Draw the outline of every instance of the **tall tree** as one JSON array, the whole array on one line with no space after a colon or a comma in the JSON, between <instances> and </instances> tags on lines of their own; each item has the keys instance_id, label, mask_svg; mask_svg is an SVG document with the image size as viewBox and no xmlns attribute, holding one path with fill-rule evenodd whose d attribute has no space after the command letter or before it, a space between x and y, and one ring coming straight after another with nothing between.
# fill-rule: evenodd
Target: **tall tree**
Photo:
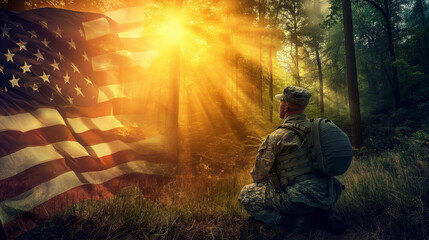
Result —
<instances>
[{"instance_id":1,"label":"tall tree","mask_svg":"<svg viewBox=\"0 0 429 240\"><path fill-rule=\"evenodd\" d=\"M269 100L270 98L269 107L269 118L270 122L273 122L273 97L274 99L273 90L273 51L274 45L273 47L274 42L273 40L275 36L275 32L279 14L279 12L281 8L281 0L275 1L277 0L275 0L271 2L272 7L273 7L272 11L271 26L270 36L269 53L269 59L268 57L269 65Z\"/></svg>"},{"instance_id":2,"label":"tall tree","mask_svg":"<svg viewBox=\"0 0 429 240\"><path fill-rule=\"evenodd\" d=\"M170 134L174 140L174 145L177 147L175 155L178 157L179 152L178 151L178 136L179 104L180 82L181 78L180 77L181 72L180 69L180 60L181 56L180 51L180 42L175 42L177 43L172 44L171 49L170 71L171 97L172 97L171 102L173 103L171 111L171 117L170 122L171 120ZM178 12L182 12L183 0L170 0L173 8L177 9Z\"/></svg>"},{"instance_id":3,"label":"tall tree","mask_svg":"<svg viewBox=\"0 0 429 240\"><path fill-rule=\"evenodd\" d=\"M417 42L419 46L419 49L425 49L425 51L419 51L419 54L423 57L427 59L429 56L429 51L428 34L422 34L427 26L425 14L426 6L424 0L415 0L415 4L412 13L413 11L413 16L416 16L417 20L416 24L418 28L420 34L418 35L424 35L417 37L420 39Z\"/></svg>"},{"instance_id":4,"label":"tall tree","mask_svg":"<svg viewBox=\"0 0 429 240\"><path fill-rule=\"evenodd\" d=\"M265 26L266 2L265 0L264 0L258 0L258 18L259 34L258 38L259 56L258 81L259 93L258 91L259 104L261 116L263 115L263 78L264 80L263 71L263 38L265 31L264 32Z\"/></svg>"},{"instance_id":5,"label":"tall tree","mask_svg":"<svg viewBox=\"0 0 429 240\"><path fill-rule=\"evenodd\" d=\"M363 141L361 127L360 102L359 104L359 92L357 78L356 63L354 43L353 26L352 22L352 18L351 5L350 0L342 0L343 16L344 28L345 46L346 54L347 74L348 90L350 113L351 126L352 138L352 143L354 147L359 147L363 146Z\"/></svg>"},{"instance_id":6,"label":"tall tree","mask_svg":"<svg viewBox=\"0 0 429 240\"><path fill-rule=\"evenodd\" d=\"M292 60L294 65L293 74L296 80L297 85L300 86L301 84L300 78L299 63L299 48L301 44L301 30L306 25L306 21L303 15L303 1L299 0L293 0L289 1L283 1L283 11L282 18L284 22L286 31L289 33L290 40L294 47L294 53L292 56Z\"/></svg>"},{"instance_id":7,"label":"tall tree","mask_svg":"<svg viewBox=\"0 0 429 240\"><path fill-rule=\"evenodd\" d=\"M390 13L389 0L383 0L383 5L380 4L372 0L362 0L368 3L376 9L381 13L385 21L386 30L388 38L388 45L391 65L392 71L392 76L390 82L394 99L395 109L399 109L400 105L400 98L399 83L397 70L394 64L396 60L396 55L394 46L394 42L392 24L391 17Z\"/></svg>"},{"instance_id":8,"label":"tall tree","mask_svg":"<svg viewBox=\"0 0 429 240\"><path fill-rule=\"evenodd\" d=\"M323 82L323 77L321 59L320 54L321 48L321 44L323 40L323 34L321 26L322 21L323 17L321 11L321 7L320 0L313 0L313 4L309 4L307 11L307 18L309 19L306 26L304 28L303 35L305 36L305 40L303 42L310 50L314 52L317 67L319 83L319 104L321 113L324 114L324 105Z\"/></svg>"}]
</instances>

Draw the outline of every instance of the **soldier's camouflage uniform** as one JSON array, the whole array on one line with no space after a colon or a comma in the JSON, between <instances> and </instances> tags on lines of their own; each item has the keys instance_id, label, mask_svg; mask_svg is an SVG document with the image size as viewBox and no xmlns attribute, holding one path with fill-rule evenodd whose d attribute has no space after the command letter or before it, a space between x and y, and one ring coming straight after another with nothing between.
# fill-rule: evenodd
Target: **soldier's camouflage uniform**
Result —
<instances>
[{"instance_id":1,"label":"soldier's camouflage uniform","mask_svg":"<svg viewBox=\"0 0 429 240\"><path fill-rule=\"evenodd\" d=\"M311 213L317 208L326 209L330 208L336 203L340 196L342 189L342 185L335 177L313 178L287 186L283 192L277 193L273 187L268 183L267 176L275 161L276 156L291 153L297 149L301 143L300 137L293 131L286 128L279 128L271 133L261 145L258 151L254 166L251 173L254 183L245 186L241 191L238 199L249 213L256 219L265 223L274 228L280 228L281 224L280 220L282 216L289 217ZM285 119L285 123L308 121L305 113L290 115Z\"/></svg>"}]
</instances>

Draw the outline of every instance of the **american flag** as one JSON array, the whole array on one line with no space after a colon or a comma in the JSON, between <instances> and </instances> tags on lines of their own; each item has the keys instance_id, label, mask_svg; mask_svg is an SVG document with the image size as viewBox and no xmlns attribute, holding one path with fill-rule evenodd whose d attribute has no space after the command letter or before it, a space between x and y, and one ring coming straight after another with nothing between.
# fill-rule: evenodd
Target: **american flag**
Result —
<instances>
[{"instance_id":1,"label":"american flag","mask_svg":"<svg viewBox=\"0 0 429 240\"><path fill-rule=\"evenodd\" d=\"M145 98L145 93L150 93L156 84L141 75L152 65L159 53L154 49L129 43L140 41L135 33L140 31L145 15L141 13L142 8L122 9L105 15L46 8L17 13L0 9L0 186L0 219L8 237L14 237L28 230L76 202L86 199L103 199L116 193L121 187L138 182L146 177L170 175L174 166L176 147L173 140L161 132L154 131L155 125L148 123L145 128L132 122L137 119L143 122L142 112L152 115L154 111L143 107L153 99L153 94ZM140 92L134 89L139 86Z\"/></svg>"}]
</instances>

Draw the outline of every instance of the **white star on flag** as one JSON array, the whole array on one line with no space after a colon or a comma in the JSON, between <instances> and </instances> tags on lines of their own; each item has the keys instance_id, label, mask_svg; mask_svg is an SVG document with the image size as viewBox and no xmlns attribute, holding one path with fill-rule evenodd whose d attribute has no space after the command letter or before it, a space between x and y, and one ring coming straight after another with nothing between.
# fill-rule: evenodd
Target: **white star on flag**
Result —
<instances>
[{"instance_id":1,"label":"white star on flag","mask_svg":"<svg viewBox=\"0 0 429 240\"><path fill-rule=\"evenodd\" d=\"M41 59L44 60L44 56L43 55L40 51L41 50L37 49L37 53L33 55L37 57L37 60Z\"/></svg>"},{"instance_id":2,"label":"white star on flag","mask_svg":"<svg viewBox=\"0 0 429 240\"><path fill-rule=\"evenodd\" d=\"M64 81L65 83L69 83L70 81L70 75L69 77L68 72L66 72L66 75L64 77Z\"/></svg>"},{"instance_id":3,"label":"white star on flag","mask_svg":"<svg viewBox=\"0 0 429 240\"><path fill-rule=\"evenodd\" d=\"M50 75L47 75L44 71L42 76L40 76L44 82L49 82L47 83L51 82L49 80Z\"/></svg>"},{"instance_id":4,"label":"white star on flag","mask_svg":"<svg viewBox=\"0 0 429 240\"><path fill-rule=\"evenodd\" d=\"M18 83L20 79L21 78L15 78L15 75L13 75L12 79L10 81L12 85L12 88L16 86L19 87L20 87L19 83Z\"/></svg>"},{"instance_id":5,"label":"white star on flag","mask_svg":"<svg viewBox=\"0 0 429 240\"><path fill-rule=\"evenodd\" d=\"M41 41L48 49L49 47L49 45L50 41L47 41L45 37L43 41Z\"/></svg>"},{"instance_id":6,"label":"white star on flag","mask_svg":"<svg viewBox=\"0 0 429 240\"><path fill-rule=\"evenodd\" d=\"M58 64L54 58L54 62L51 64L50 64L53 68L54 71L57 70L59 71L59 62Z\"/></svg>"},{"instance_id":7,"label":"white star on flag","mask_svg":"<svg viewBox=\"0 0 429 240\"><path fill-rule=\"evenodd\" d=\"M23 66L20 66L20 67L23 71L23 73L27 72L31 72L30 67L33 65L27 65L26 61L25 61Z\"/></svg>"},{"instance_id":8,"label":"white star on flag","mask_svg":"<svg viewBox=\"0 0 429 240\"><path fill-rule=\"evenodd\" d=\"M8 61L15 62L13 60L13 56L16 54L11 53L9 49L7 49L7 54L3 54L6 56L7 60L8 63Z\"/></svg>"},{"instance_id":9,"label":"white star on flag","mask_svg":"<svg viewBox=\"0 0 429 240\"><path fill-rule=\"evenodd\" d=\"M12 28L8 28L5 23L2 29L1 27L2 33L2 37L7 36L9 39L10 37L9 32L11 29Z\"/></svg>"},{"instance_id":10,"label":"white star on flag","mask_svg":"<svg viewBox=\"0 0 429 240\"><path fill-rule=\"evenodd\" d=\"M71 40L66 42L70 45L70 48L74 48L72 49L76 50L76 45L74 41L72 40L74 39L69 39Z\"/></svg>"},{"instance_id":11,"label":"white star on flag","mask_svg":"<svg viewBox=\"0 0 429 240\"><path fill-rule=\"evenodd\" d=\"M16 43L19 47L20 49L18 50L23 50L21 49L27 50L26 47L27 42L24 42L21 40L20 39L18 43Z\"/></svg>"},{"instance_id":12,"label":"white star on flag","mask_svg":"<svg viewBox=\"0 0 429 240\"><path fill-rule=\"evenodd\" d=\"M54 31L56 39L58 37L62 38L61 32L62 34L63 30L59 28L59 26L56 27L58 28Z\"/></svg>"}]
</instances>

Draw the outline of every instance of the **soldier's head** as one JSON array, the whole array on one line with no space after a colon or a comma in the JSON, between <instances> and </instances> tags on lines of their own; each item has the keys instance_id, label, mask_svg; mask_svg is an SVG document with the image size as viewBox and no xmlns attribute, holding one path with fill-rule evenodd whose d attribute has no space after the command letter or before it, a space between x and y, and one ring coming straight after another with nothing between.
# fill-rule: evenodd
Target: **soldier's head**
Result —
<instances>
[{"instance_id":1,"label":"soldier's head","mask_svg":"<svg viewBox=\"0 0 429 240\"><path fill-rule=\"evenodd\" d=\"M307 89L300 87L293 86L285 87L283 94L278 94L274 97L280 101L279 110L279 114L280 118L285 118L291 114L300 113L304 112L305 109L308 104L311 94Z\"/></svg>"}]
</instances>

